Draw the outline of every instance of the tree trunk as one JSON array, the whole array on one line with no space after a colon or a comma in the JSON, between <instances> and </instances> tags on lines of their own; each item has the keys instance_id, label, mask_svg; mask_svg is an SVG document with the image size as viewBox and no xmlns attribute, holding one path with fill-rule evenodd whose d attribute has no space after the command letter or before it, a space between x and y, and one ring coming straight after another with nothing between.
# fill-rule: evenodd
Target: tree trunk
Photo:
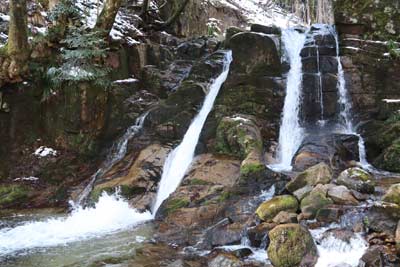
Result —
<instances>
[{"instance_id":1,"label":"tree trunk","mask_svg":"<svg viewBox=\"0 0 400 267\"><path fill-rule=\"evenodd\" d=\"M143 0L143 2L140 17L141 15L141 17L146 24L147 21L147 13L149 5L149 0Z\"/></svg>"},{"instance_id":2,"label":"tree trunk","mask_svg":"<svg viewBox=\"0 0 400 267\"><path fill-rule=\"evenodd\" d=\"M26 0L10 0L10 20L9 29L8 50L8 54L11 58L11 62L9 68L9 75L11 78L19 76L26 70L26 66L27 60L29 56L29 51L27 21L27 15Z\"/></svg>"},{"instance_id":3,"label":"tree trunk","mask_svg":"<svg viewBox=\"0 0 400 267\"><path fill-rule=\"evenodd\" d=\"M108 35L110 32L114 23L115 18L119 9L121 5L122 0L106 0L106 1L102 10L99 16L98 17L95 28L96 28L103 31Z\"/></svg>"}]
</instances>

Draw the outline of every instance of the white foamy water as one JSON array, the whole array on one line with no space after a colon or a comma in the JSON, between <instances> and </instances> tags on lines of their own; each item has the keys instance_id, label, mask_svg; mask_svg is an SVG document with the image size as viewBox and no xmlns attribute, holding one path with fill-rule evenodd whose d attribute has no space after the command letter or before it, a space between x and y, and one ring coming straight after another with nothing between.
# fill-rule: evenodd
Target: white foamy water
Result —
<instances>
[{"instance_id":1,"label":"white foamy water","mask_svg":"<svg viewBox=\"0 0 400 267\"><path fill-rule=\"evenodd\" d=\"M148 111L138 117L133 125L129 127L121 137L114 144L111 148L106 158L99 169L93 174L88 184L80 194L76 201L76 205L83 205L85 201L91 192L96 181L96 180L102 176L114 166L114 165L125 157L127 150L127 146L129 141L138 134L139 134L143 127L144 122L149 112Z\"/></svg>"},{"instance_id":2,"label":"white foamy water","mask_svg":"<svg viewBox=\"0 0 400 267\"><path fill-rule=\"evenodd\" d=\"M159 185L156 201L153 207L153 213L155 214L164 200L168 198L170 194L174 192L179 185L187 170L192 162L196 146L203 126L213 106L215 100L222 85L228 76L230 64L232 60L232 52L228 51L225 56L225 60L222 73L217 77L210 87L202 107L200 111L189 127L181 143L171 152L169 154L163 167L163 173Z\"/></svg>"},{"instance_id":3,"label":"white foamy water","mask_svg":"<svg viewBox=\"0 0 400 267\"><path fill-rule=\"evenodd\" d=\"M23 224L14 228L4 228L0 230L0 256L27 249L64 245L70 242L78 241L99 236L130 227L153 218L151 212L140 213L130 207L128 203L114 195L103 194L94 208L83 208L79 207L73 210L71 214L66 217L51 218L44 221L34 221Z\"/></svg>"},{"instance_id":4,"label":"white foamy water","mask_svg":"<svg viewBox=\"0 0 400 267\"><path fill-rule=\"evenodd\" d=\"M334 237L333 233L327 237L323 238L317 246L319 255L318 261L315 267L332 267L337 266L340 264L345 264L349 265L353 267L357 267L360 259L368 248L367 242L363 239L361 235L357 233L347 242L341 240ZM311 230L312 235L316 239L320 239L321 235L327 228L322 228L324 229Z\"/></svg>"},{"instance_id":5,"label":"white foamy water","mask_svg":"<svg viewBox=\"0 0 400 267\"><path fill-rule=\"evenodd\" d=\"M302 63L300 53L304 45L307 36L303 33L300 33L293 29L287 29L282 32L282 40L284 44L286 52L289 58L290 64L290 68L287 79L286 94L279 136L278 155L278 164L270 166L272 169L279 170L291 170L291 163L292 159L302 142L304 131L300 124L299 119L300 104L302 84Z\"/></svg>"},{"instance_id":6,"label":"white foamy water","mask_svg":"<svg viewBox=\"0 0 400 267\"><path fill-rule=\"evenodd\" d=\"M338 82L337 86L339 94L338 100L340 107L340 120L341 132L345 134L353 134L358 136L359 138L358 146L359 150L359 162L362 167L370 171L375 171L374 167L368 163L366 156L366 150L364 141L361 135L357 133L353 126L351 113L352 105L348 95L343 67L340 56L339 39L338 34L336 30L333 26L330 26L330 30L335 37L336 45L336 51L338 66Z\"/></svg>"},{"instance_id":7,"label":"white foamy water","mask_svg":"<svg viewBox=\"0 0 400 267\"><path fill-rule=\"evenodd\" d=\"M80 205L76 205L71 214L65 217L51 218L44 221L32 221L13 228L4 228L0 230L0 256L27 249L56 246L100 236L125 229L144 222L154 219L155 214L161 204L179 185L181 180L192 161L195 149L203 126L221 87L228 75L230 64L232 60L232 54L229 50L225 55L223 71L212 83L203 105L199 113L192 122L180 145L169 154L165 164L157 195L157 200L152 213L150 211L141 213L130 207L128 202L115 195L109 195L104 192L94 207L84 208ZM141 129L146 113L136 122L116 144L112 151L112 157L105 161L103 169L114 164L125 155L127 142Z\"/></svg>"}]
</instances>

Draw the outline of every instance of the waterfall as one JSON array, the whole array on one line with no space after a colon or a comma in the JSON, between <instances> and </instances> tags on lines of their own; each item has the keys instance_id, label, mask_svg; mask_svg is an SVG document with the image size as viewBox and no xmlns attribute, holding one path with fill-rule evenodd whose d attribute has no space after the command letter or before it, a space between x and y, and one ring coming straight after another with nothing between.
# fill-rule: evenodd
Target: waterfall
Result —
<instances>
[{"instance_id":1,"label":"waterfall","mask_svg":"<svg viewBox=\"0 0 400 267\"><path fill-rule=\"evenodd\" d=\"M284 105L279 137L278 154L277 153L278 163L270 167L276 170L290 170L292 159L302 142L304 131L300 124L299 119L300 104L302 83L302 60L300 54L306 39L305 33L300 33L293 29L287 29L282 32L282 39L288 57L290 62L290 69L287 77L286 94Z\"/></svg>"},{"instance_id":2,"label":"waterfall","mask_svg":"<svg viewBox=\"0 0 400 267\"><path fill-rule=\"evenodd\" d=\"M67 216L51 218L43 221L26 222L13 228L6 228L0 229L0 257L20 250L61 245L90 238L96 237L122 230L153 219L160 205L179 185L193 158L195 149L203 126L221 87L228 75L230 64L232 60L232 54L229 50L225 55L223 71L212 83L201 110L192 122L180 145L169 154L165 163L164 168L157 195L157 200L153 208L153 212L148 211L141 213L129 206L128 202L118 197L118 191L114 196L103 193L94 207L84 208L80 205L74 205L73 211ZM145 113L127 131L112 148L109 156L100 170L93 175L92 180L84 191L87 196L90 192L96 178L103 174L117 162L125 156L128 141L140 131L147 113Z\"/></svg>"},{"instance_id":3,"label":"waterfall","mask_svg":"<svg viewBox=\"0 0 400 267\"><path fill-rule=\"evenodd\" d=\"M206 97L201 110L192 122L181 143L171 152L169 154L163 167L163 174L159 186L155 203L153 207L153 214L155 214L162 203L172 193L176 190L190 165L193 159L195 150L201 131L209 113L211 111L212 107L222 85L228 76L230 64L232 60L232 52L229 50L226 54L222 73L217 77L210 87L209 92Z\"/></svg>"},{"instance_id":4,"label":"waterfall","mask_svg":"<svg viewBox=\"0 0 400 267\"><path fill-rule=\"evenodd\" d=\"M336 43L336 52L338 67L338 82L337 86L339 94L338 102L340 107L339 120L341 128L341 132L348 134L353 134L358 136L359 138L358 146L359 150L359 161L362 167L368 170L374 170L373 166L369 164L366 158L366 153L365 144L363 139L361 135L357 133L353 126L351 114L352 105L348 95L344 73L343 67L341 61L340 54L339 39L338 34L335 28L331 27L332 34L334 35Z\"/></svg>"},{"instance_id":5,"label":"waterfall","mask_svg":"<svg viewBox=\"0 0 400 267\"><path fill-rule=\"evenodd\" d=\"M100 168L93 174L88 185L84 189L79 196L77 200L73 205L80 206L82 205L92 191L94 184L98 178L102 176L114 166L118 162L123 159L126 154L127 150L127 146L129 141L140 132L143 127L144 122L149 112L147 111L136 119L135 124L129 127L126 131L111 148L105 160L102 164Z\"/></svg>"}]
</instances>

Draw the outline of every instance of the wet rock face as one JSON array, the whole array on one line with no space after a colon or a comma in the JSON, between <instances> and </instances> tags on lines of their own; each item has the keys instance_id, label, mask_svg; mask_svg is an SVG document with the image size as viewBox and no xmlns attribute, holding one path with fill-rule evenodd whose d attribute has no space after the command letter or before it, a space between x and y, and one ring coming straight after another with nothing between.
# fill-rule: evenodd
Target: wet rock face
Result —
<instances>
[{"instance_id":1,"label":"wet rock face","mask_svg":"<svg viewBox=\"0 0 400 267\"><path fill-rule=\"evenodd\" d=\"M334 119L338 112L337 101L337 76L338 64L336 54L336 43L334 35L329 32L327 28L321 28L315 24L311 29L307 35L306 42L301 52L303 68L303 95L301 107L301 116L303 121L313 125L320 120Z\"/></svg>"},{"instance_id":2,"label":"wet rock face","mask_svg":"<svg viewBox=\"0 0 400 267\"><path fill-rule=\"evenodd\" d=\"M239 33L233 36L230 41L230 45L233 54L232 71L248 74L258 74L276 76L280 74L281 70L281 64L278 50L275 43L272 38L264 34L249 32L242 33Z\"/></svg>"},{"instance_id":3,"label":"wet rock face","mask_svg":"<svg viewBox=\"0 0 400 267\"><path fill-rule=\"evenodd\" d=\"M335 20L338 25L340 31L346 33L363 35L367 35L376 39L391 39L398 40L400 31L399 7L397 1L386 0L363 2L356 2L349 0L339 0L334 2Z\"/></svg>"},{"instance_id":4,"label":"wet rock face","mask_svg":"<svg viewBox=\"0 0 400 267\"><path fill-rule=\"evenodd\" d=\"M279 267L308 266L313 266L317 260L317 249L313 239L309 231L304 227L298 224L284 224L276 227L269 232L270 243L267 251L270 259L274 266Z\"/></svg>"},{"instance_id":5,"label":"wet rock face","mask_svg":"<svg viewBox=\"0 0 400 267\"><path fill-rule=\"evenodd\" d=\"M330 167L336 170L342 170L352 165L354 161L358 161L359 156L358 153L358 137L354 135L334 134L317 135L310 135L306 137L293 159L292 165L295 167L293 169L302 171L318 163L323 162L330 165Z\"/></svg>"}]
</instances>

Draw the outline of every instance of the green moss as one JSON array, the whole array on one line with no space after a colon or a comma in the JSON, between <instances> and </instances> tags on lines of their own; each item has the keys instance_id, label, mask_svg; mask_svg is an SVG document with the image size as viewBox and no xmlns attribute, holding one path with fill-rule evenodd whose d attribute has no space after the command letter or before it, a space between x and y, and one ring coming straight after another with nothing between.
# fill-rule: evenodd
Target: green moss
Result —
<instances>
[{"instance_id":1,"label":"green moss","mask_svg":"<svg viewBox=\"0 0 400 267\"><path fill-rule=\"evenodd\" d=\"M276 227L269 232L269 237L271 241L268 250L268 254L274 266L279 267L288 267L299 266L303 259L307 254L315 257L317 254L317 250L312 237L308 230L304 227L298 224L285 224Z\"/></svg>"},{"instance_id":2,"label":"green moss","mask_svg":"<svg viewBox=\"0 0 400 267\"><path fill-rule=\"evenodd\" d=\"M235 196L236 194L234 192L228 191L223 192L221 195L218 196L217 201L218 202L223 202Z\"/></svg>"},{"instance_id":3,"label":"green moss","mask_svg":"<svg viewBox=\"0 0 400 267\"><path fill-rule=\"evenodd\" d=\"M29 191L26 187L18 185L3 185L1 186L0 187L0 206L7 206L11 205L16 204L27 199L29 195Z\"/></svg>"},{"instance_id":4,"label":"green moss","mask_svg":"<svg viewBox=\"0 0 400 267\"><path fill-rule=\"evenodd\" d=\"M265 167L264 164L258 163L252 163L250 164L246 164L242 166L241 165L240 172L241 176L249 176L253 174L258 174L265 171Z\"/></svg>"},{"instance_id":5,"label":"green moss","mask_svg":"<svg viewBox=\"0 0 400 267\"><path fill-rule=\"evenodd\" d=\"M209 182L201 179L196 178L192 178L194 179L189 180L189 185L208 185L213 184Z\"/></svg>"},{"instance_id":6,"label":"green moss","mask_svg":"<svg viewBox=\"0 0 400 267\"><path fill-rule=\"evenodd\" d=\"M190 203L188 200L184 199L177 198L175 199L170 199L167 203L165 210L165 212L167 215L175 212L176 210L187 207Z\"/></svg>"},{"instance_id":7,"label":"green moss","mask_svg":"<svg viewBox=\"0 0 400 267\"><path fill-rule=\"evenodd\" d=\"M8 44L3 45L5 46L0 47L0 56L3 57L7 56L8 54Z\"/></svg>"},{"instance_id":8,"label":"green moss","mask_svg":"<svg viewBox=\"0 0 400 267\"><path fill-rule=\"evenodd\" d=\"M290 195L280 195L282 196L277 196L263 203L257 208L256 213L258 217L262 220L266 221L271 220L280 212L282 211L293 212L297 212L299 206L296 198Z\"/></svg>"}]
</instances>

